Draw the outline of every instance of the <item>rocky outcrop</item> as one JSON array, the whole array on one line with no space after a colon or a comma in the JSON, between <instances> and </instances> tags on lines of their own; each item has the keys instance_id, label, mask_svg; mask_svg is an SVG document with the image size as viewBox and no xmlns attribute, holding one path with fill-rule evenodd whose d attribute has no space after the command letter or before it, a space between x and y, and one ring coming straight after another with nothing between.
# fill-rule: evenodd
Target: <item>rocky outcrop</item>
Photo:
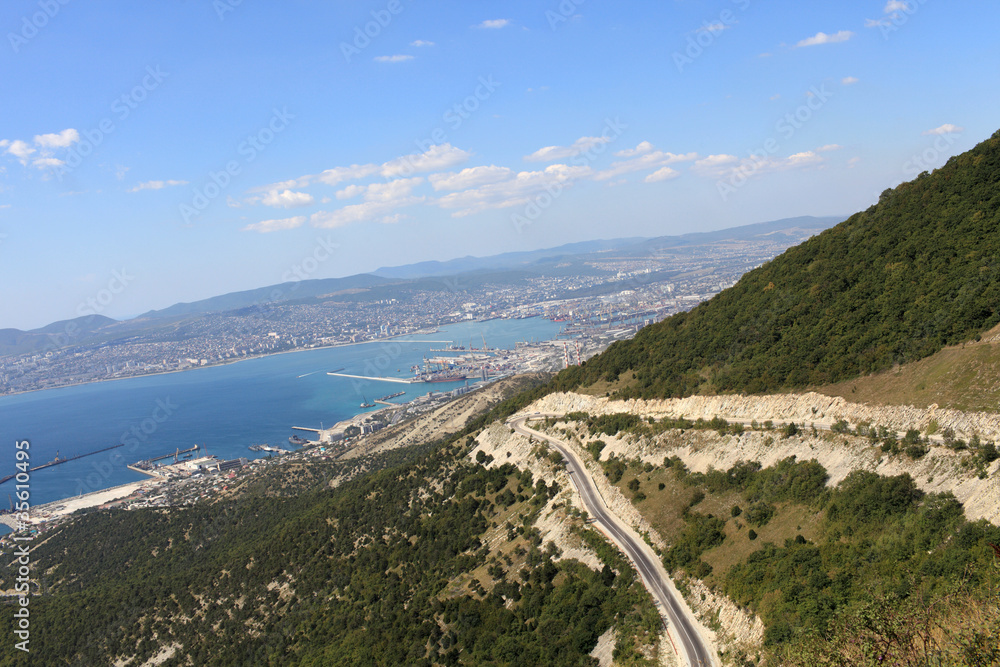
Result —
<instances>
[{"instance_id":1,"label":"rocky outcrop","mask_svg":"<svg viewBox=\"0 0 1000 667\"><path fill-rule=\"evenodd\" d=\"M925 432L933 420L940 429L953 428L957 437L968 438L975 434L987 440L1000 440L1000 414L981 412L965 412L937 407L921 408L910 406L875 406L848 402L840 397L832 397L811 392L803 394L787 394L760 396L726 395L718 396L694 396L681 399L647 400L614 400L571 393L549 394L532 405L530 411L555 412L585 411L595 414L630 412L657 417L685 417L689 419L721 417L729 420L791 422L829 426L842 418L853 426L863 422L887 427L902 432L912 428Z\"/></svg>"},{"instance_id":2,"label":"rocky outcrop","mask_svg":"<svg viewBox=\"0 0 1000 667\"><path fill-rule=\"evenodd\" d=\"M928 454L915 462L904 456L888 456L864 438L824 433L783 438L776 432L748 431L738 436L720 436L713 431L688 432L683 439L667 433L655 439L601 436L607 444L601 458L612 454L660 465L665 456L677 456L693 471L703 472L711 468L726 470L739 461L757 461L766 467L792 455L801 460L816 459L830 473L830 484L836 484L854 470L867 470L888 476L909 473L924 492L952 492L964 506L968 519L985 519L1000 526L1000 459L989 466L986 479L979 479L973 470L961 466L962 455L940 446L932 446ZM950 426L961 436L978 432L985 439L1000 435L1000 415L912 408L886 408L847 403L841 399L812 394L752 397L736 396L702 397L656 401L617 401L569 393L548 395L531 406L525 412L563 412L580 411L596 414L630 412L644 416L712 419L717 416L732 421L794 421L799 424L829 425L843 418L853 424L864 421L900 430L925 428L930 419L936 419L941 427Z\"/></svg>"}]
</instances>

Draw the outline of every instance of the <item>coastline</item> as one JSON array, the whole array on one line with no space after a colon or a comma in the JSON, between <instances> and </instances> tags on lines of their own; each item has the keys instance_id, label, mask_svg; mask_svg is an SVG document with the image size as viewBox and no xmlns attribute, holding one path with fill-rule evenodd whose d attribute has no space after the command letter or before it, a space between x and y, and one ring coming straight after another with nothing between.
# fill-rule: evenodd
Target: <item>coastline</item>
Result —
<instances>
[{"instance_id":1,"label":"coastline","mask_svg":"<svg viewBox=\"0 0 1000 667\"><path fill-rule=\"evenodd\" d=\"M0 395L0 401L8 397L24 395L45 391L103 383L120 381L182 373L235 364L247 361L289 354L307 352L316 350L340 348L378 343L408 336L421 335L419 331L414 333L400 334L359 342L341 343L305 348L301 348L244 357L239 359L228 360L189 368L139 374L126 377L108 378L69 383L51 387L47 387L7 393ZM455 323L449 323L436 326L448 326Z\"/></svg>"}]
</instances>

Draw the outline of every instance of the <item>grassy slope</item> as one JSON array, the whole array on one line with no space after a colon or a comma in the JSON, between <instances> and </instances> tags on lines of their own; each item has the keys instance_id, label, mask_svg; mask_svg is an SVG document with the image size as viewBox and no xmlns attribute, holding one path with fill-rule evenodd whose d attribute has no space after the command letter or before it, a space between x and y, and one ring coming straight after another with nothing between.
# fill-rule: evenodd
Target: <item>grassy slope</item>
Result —
<instances>
[{"instance_id":1,"label":"grassy slope","mask_svg":"<svg viewBox=\"0 0 1000 667\"><path fill-rule=\"evenodd\" d=\"M1000 408L1000 338L1000 326L983 335L981 342L970 342L948 347L927 358L868 376L815 388L816 392L832 396L840 396L849 401L869 404L910 405L925 407L935 404L943 408L971 411L997 412Z\"/></svg>"}]
</instances>

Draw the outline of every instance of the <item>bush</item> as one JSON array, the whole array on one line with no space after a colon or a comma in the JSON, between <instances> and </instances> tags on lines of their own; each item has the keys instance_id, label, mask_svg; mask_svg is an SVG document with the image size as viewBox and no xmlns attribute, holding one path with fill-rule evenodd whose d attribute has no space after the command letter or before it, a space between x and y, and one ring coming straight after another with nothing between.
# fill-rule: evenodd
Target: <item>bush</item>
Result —
<instances>
[{"instance_id":1,"label":"bush","mask_svg":"<svg viewBox=\"0 0 1000 667\"><path fill-rule=\"evenodd\" d=\"M606 445L602 440L595 440L587 445L587 449L590 453L594 459L596 461L600 460L600 456L602 451Z\"/></svg>"},{"instance_id":2,"label":"bush","mask_svg":"<svg viewBox=\"0 0 1000 667\"><path fill-rule=\"evenodd\" d=\"M771 519L775 512L774 506L764 502L759 502L751 505L747 510L744 517L747 523L762 527L766 525Z\"/></svg>"}]
</instances>

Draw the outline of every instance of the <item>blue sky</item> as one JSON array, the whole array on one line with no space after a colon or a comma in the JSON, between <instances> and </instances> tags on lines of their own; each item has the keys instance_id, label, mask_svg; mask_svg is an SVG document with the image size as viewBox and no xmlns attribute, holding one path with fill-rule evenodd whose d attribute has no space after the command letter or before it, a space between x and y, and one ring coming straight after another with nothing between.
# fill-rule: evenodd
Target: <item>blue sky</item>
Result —
<instances>
[{"instance_id":1,"label":"blue sky","mask_svg":"<svg viewBox=\"0 0 1000 667\"><path fill-rule=\"evenodd\" d=\"M640 2L347 2L202 0L156 3L9 0L0 7L0 294L0 327L29 328L91 312L120 318L176 303L298 278L336 277L404 263L545 247L587 239L686 233L801 215L847 215L873 203L881 191L968 149L996 132L1000 62L996 3L901 0L828 3L741 0Z\"/></svg>"}]
</instances>

